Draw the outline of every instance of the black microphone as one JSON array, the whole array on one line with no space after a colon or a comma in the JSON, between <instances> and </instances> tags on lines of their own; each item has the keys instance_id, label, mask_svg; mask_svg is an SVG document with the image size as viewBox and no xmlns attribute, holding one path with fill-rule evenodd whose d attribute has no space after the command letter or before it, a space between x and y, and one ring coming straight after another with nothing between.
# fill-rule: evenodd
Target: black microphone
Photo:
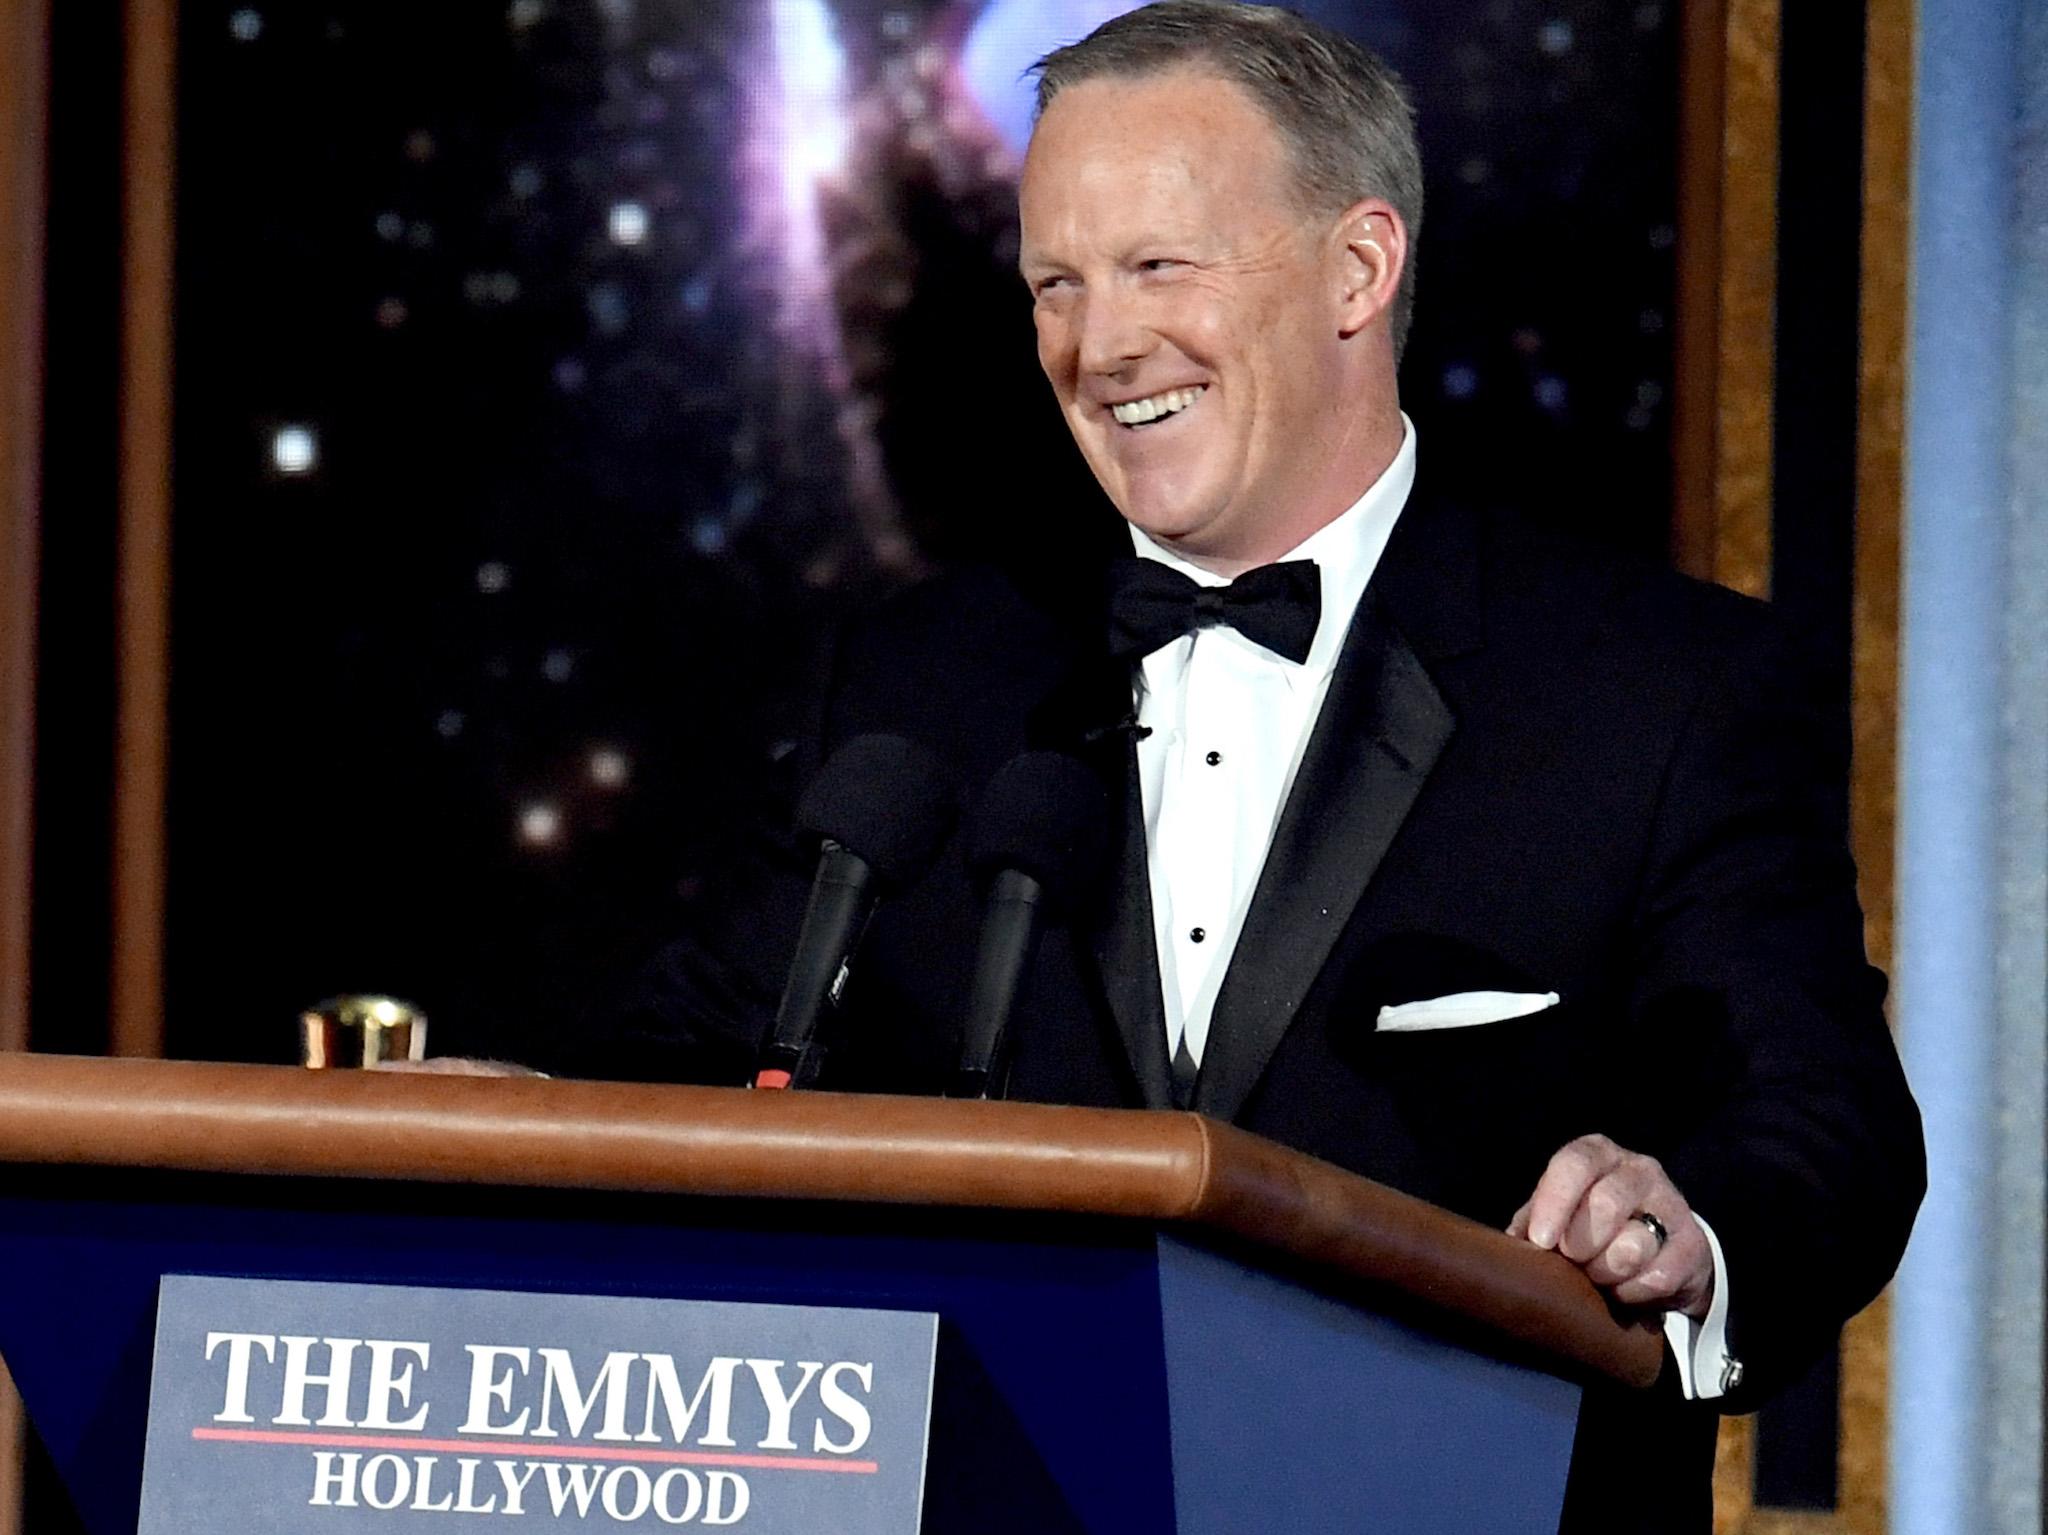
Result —
<instances>
[{"instance_id":1,"label":"black microphone","mask_svg":"<svg viewBox=\"0 0 2048 1535\"><path fill-rule=\"evenodd\" d=\"M1108 802L1099 779L1074 757L1040 750L1015 757L995 774L979 800L970 828L969 859L971 870L988 889L959 1061L948 1096L978 1098L1002 1096L1007 1067L1002 1055L1003 1036L1043 918L1068 911L1103 866L1108 846Z\"/></svg>"},{"instance_id":2,"label":"black microphone","mask_svg":"<svg viewBox=\"0 0 2048 1535\"><path fill-rule=\"evenodd\" d=\"M815 1079L822 1054L817 1037L825 1008L838 1002L852 957L878 898L914 882L934 860L952 830L959 806L955 775L934 752L899 735L871 734L851 738L835 752L799 802L798 823L824 843L785 987L753 1084L758 1088L802 1087Z\"/></svg>"}]
</instances>

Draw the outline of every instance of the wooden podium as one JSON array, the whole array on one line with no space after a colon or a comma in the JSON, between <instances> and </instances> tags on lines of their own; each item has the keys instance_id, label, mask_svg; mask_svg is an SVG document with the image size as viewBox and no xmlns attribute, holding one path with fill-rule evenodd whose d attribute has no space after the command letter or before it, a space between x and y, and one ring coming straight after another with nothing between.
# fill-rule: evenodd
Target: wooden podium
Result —
<instances>
[{"instance_id":1,"label":"wooden podium","mask_svg":"<svg viewBox=\"0 0 2048 1535\"><path fill-rule=\"evenodd\" d=\"M135 1529L157 1285L166 1272L935 1311L942 1325L924 1526L932 1535L1382 1530L1408 1535L1555 1530L1582 1382L1599 1375L1646 1387L1662 1366L1660 1334L1620 1319L1563 1259L1299 1154L1190 1114L518 1079L482 1079L9 1055L0 1071L0 1349L91 1535Z\"/></svg>"}]
</instances>

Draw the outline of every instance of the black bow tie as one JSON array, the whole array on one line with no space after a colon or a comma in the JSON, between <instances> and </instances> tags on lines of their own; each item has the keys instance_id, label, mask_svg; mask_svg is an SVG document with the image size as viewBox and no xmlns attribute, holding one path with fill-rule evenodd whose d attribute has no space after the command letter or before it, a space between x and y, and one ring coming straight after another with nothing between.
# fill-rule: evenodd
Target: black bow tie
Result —
<instances>
[{"instance_id":1,"label":"black bow tie","mask_svg":"<svg viewBox=\"0 0 2048 1535\"><path fill-rule=\"evenodd\" d=\"M1112 654L1121 659L1137 660L1202 626L1226 624L1254 642L1299 664L1307 659L1320 620L1321 594L1318 568L1312 560L1297 560L1254 568L1224 587L1203 586L1158 561L1136 557L1118 561L1111 569L1109 629Z\"/></svg>"}]
</instances>

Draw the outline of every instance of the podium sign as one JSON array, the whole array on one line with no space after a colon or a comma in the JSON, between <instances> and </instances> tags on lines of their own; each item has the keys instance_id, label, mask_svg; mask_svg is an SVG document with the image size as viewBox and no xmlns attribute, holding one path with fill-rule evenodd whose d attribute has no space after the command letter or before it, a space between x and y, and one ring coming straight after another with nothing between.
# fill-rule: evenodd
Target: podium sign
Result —
<instances>
[{"instance_id":1,"label":"podium sign","mask_svg":"<svg viewBox=\"0 0 2048 1535\"><path fill-rule=\"evenodd\" d=\"M732 1528L750 1535L914 1535L919 1528L937 1339L933 1313L167 1275L161 1283L138 1535L253 1535L313 1529L398 1535L447 1528L451 1513L478 1529L511 1517L514 1529Z\"/></svg>"}]
</instances>

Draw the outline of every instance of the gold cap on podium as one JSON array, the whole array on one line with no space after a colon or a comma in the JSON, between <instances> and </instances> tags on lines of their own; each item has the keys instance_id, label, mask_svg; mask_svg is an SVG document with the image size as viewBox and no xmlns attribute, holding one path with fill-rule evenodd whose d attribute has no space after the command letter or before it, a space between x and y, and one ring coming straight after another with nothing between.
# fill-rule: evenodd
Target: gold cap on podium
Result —
<instances>
[{"instance_id":1,"label":"gold cap on podium","mask_svg":"<svg viewBox=\"0 0 2048 1535\"><path fill-rule=\"evenodd\" d=\"M381 995L346 995L327 999L301 1014L301 1063L308 1068L362 1067L393 1060L421 1061L426 1055L427 1017L417 1006L395 998Z\"/></svg>"}]
</instances>

